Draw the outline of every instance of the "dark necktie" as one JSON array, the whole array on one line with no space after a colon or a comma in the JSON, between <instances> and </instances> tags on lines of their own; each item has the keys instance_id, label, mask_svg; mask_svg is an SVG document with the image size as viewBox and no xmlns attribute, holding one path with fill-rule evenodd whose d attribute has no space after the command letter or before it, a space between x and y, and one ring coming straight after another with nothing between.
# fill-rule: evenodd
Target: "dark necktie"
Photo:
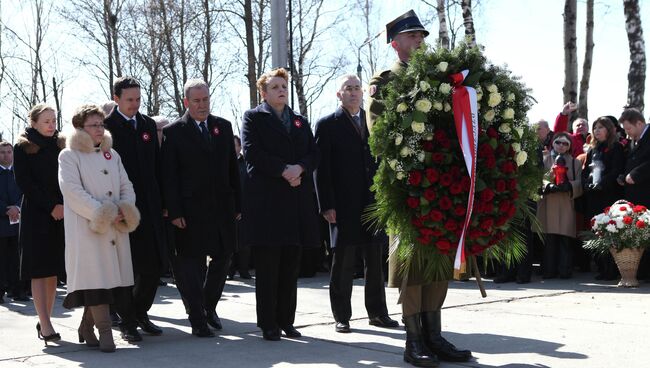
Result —
<instances>
[{"instance_id":1,"label":"dark necktie","mask_svg":"<svg viewBox=\"0 0 650 368\"><path fill-rule=\"evenodd\" d=\"M364 137L363 136L363 128L362 128L359 115L353 115L352 118L355 127L360 136Z\"/></svg>"},{"instance_id":2,"label":"dark necktie","mask_svg":"<svg viewBox=\"0 0 650 368\"><path fill-rule=\"evenodd\" d=\"M200 122L199 125L202 135L205 141L208 142L210 141L210 136L207 129L206 124L205 122Z\"/></svg>"},{"instance_id":3,"label":"dark necktie","mask_svg":"<svg viewBox=\"0 0 650 368\"><path fill-rule=\"evenodd\" d=\"M136 121L135 119L129 119L128 121L130 125L132 128L137 130L137 126Z\"/></svg>"}]
</instances>

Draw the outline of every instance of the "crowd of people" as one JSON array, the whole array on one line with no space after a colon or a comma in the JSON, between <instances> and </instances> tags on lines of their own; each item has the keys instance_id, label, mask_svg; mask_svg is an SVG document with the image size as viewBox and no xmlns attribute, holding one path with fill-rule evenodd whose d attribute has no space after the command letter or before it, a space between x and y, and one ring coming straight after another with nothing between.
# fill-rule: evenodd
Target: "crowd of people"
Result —
<instances>
[{"instance_id":1,"label":"crowd of people","mask_svg":"<svg viewBox=\"0 0 650 368\"><path fill-rule=\"evenodd\" d=\"M283 336L296 338L302 335L294 326L301 259L322 249L324 239L331 259L329 292L336 333L350 333L352 284L360 262L365 280L365 305L369 324L392 329L400 324L388 316L384 284L399 288L403 322L407 332L404 360L416 366L436 366L439 360L462 362L472 359L471 351L459 349L441 336L441 309L447 294L448 281L425 282L414 266L405 280L395 267L385 268L389 241L386 233L373 231L362 220L363 211L375 201L371 188L377 164L367 145L373 122L382 114L385 87L429 34L411 10L386 25L388 40L399 58L392 68L377 74L370 83L367 110L362 109L362 82L354 75L343 75L337 81L337 96L341 104L334 112L318 120L313 134L309 122L288 107L288 73L282 68L264 73L256 83L263 102L243 115L241 139L235 135L230 122L211 113L209 88L205 80L189 79L184 87L185 114L174 121L140 114L141 86L135 78L121 76L113 85L113 102L103 106L82 105L73 113L71 132L66 138L56 130L56 112L49 105L37 104L28 114L29 125L14 146L0 142L0 199L7 211L0 220L0 304L6 291L17 301L25 301L30 291L38 317L37 336L47 344L62 339L50 322L59 279L67 284L64 308L84 307L78 331L79 342L106 352L116 351L112 329L118 315L121 338L131 343L143 340L139 329L152 336L164 333L147 315L154 301L160 277L171 269L195 337L210 337L223 327L216 310L226 281L238 272L241 278L250 279L249 266L254 259L257 323L265 340L278 341ZM531 282L532 264L538 257L544 278L570 278L576 267L587 271L592 265L591 255L582 250L579 235L591 217L620 197L650 207L650 156L646 120L638 110L626 109L619 118L601 116L590 124L579 117L568 130L569 117L577 107L567 102L551 130L546 120L536 124L539 140L538 163L547 172L540 182L540 201L528 203L536 213L543 235L543 247L528 223L527 254L522 263L501 269L494 282ZM618 275L610 256L595 258L599 279L612 280ZM643 278L650 278L650 262L646 256L640 269Z\"/></svg>"}]
</instances>

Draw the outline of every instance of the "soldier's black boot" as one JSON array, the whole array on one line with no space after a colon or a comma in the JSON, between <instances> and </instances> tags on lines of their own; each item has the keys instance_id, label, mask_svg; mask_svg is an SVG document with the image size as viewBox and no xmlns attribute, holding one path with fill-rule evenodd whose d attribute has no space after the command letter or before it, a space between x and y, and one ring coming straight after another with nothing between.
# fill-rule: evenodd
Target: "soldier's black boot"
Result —
<instances>
[{"instance_id":1,"label":"soldier's black boot","mask_svg":"<svg viewBox=\"0 0 650 368\"><path fill-rule=\"evenodd\" d=\"M441 311L430 312L430 311L421 313L424 345L442 361L457 362L464 362L469 361L472 357L471 351L467 350L460 350L441 336Z\"/></svg>"},{"instance_id":2,"label":"soldier's black boot","mask_svg":"<svg viewBox=\"0 0 650 368\"><path fill-rule=\"evenodd\" d=\"M406 344L404 354L403 356L405 361L417 367L437 367L439 364L437 357L429 352L427 348L423 345L420 321L420 316L417 314L403 318L406 332Z\"/></svg>"}]
</instances>

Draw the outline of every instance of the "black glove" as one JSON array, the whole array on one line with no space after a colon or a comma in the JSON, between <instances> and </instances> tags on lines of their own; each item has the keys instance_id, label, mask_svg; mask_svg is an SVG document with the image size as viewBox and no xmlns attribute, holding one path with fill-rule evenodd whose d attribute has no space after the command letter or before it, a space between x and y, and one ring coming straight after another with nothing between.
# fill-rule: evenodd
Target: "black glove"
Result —
<instances>
[{"instance_id":1,"label":"black glove","mask_svg":"<svg viewBox=\"0 0 650 368\"><path fill-rule=\"evenodd\" d=\"M625 175L622 174L618 176L616 180L617 180L617 182L620 186L624 186L626 184L625 179Z\"/></svg>"},{"instance_id":2,"label":"black glove","mask_svg":"<svg viewBox=\"0 0 650 368\"><path fill-rule=\"evenodd\" d=\"M560 192L568 192L572 191L572 187L570 183L566 181L564 182L558 186L557 187L557 191Z\"/></svg>"},{"instance_id":3,"label":"black glove","mask_svg":"<svg viewBox=\"0 0 650 368\"><path fill-rule=\"evenodd\" d=\"M558 187L554 184L553 183L549 183L548 185L547 183L544 189L544 194L549 194L554 193L558 191Z\"/></svg>"}]
</instances>

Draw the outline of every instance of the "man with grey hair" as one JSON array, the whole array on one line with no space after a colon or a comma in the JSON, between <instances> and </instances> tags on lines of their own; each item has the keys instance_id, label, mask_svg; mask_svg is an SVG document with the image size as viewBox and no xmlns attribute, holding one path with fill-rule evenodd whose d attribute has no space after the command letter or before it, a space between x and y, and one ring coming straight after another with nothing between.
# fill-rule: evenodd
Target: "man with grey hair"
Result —
<instances>
[{"instance_id":1,"label":"man with grey hair","mask_svg":"<svg viewBox=\"0 0 650 368\"><path fill-rule=\"evenodd\" d=\"M382 327L397 327L398 323L390 318L387 311L382 268L382 251L387 241L386 234L374 234L367 224L363 223L362 216L366 207L374 202L374 197L370 189L377 166L371 155L368 140L369 133L365 123L365 111L360 108L363 95L360 81L357 76L349 74L339 78L337 96L342 104L335 112L320 119L316 125L315 139L321 151L321 162L314 175L316 183L320 212L329 224L331 245L333 252L329 292L332 311L336 321L335 330L342 333L350 332L351 298L354 268L357 250L362 253L365 266L365 304L370 324Z\"/></svg>"},{"instance_id":2,"label":"man with grey hair","mask_svg":"<svg viewBox=\"0 0 650 368\"><path fill-rule=\"evenodd\" d=\"M240 193L239 172L231 123L224 119L210 114L210 96L208 86L203 80L194 79L187 81L184 88L185 96L183 101L187 110L183 116L163 129L163 191L168 217L174 227L172 239L174 257L173 264L177 285L187 309L193 335L200 337L211 337L215 334L209 329L208 324L217 329L221 329L221 322L216 313L216 306L222 292L234 247L236 234L235 220L240 217ZM208 266L207 255L211 259Z\"/></svg>"}]
</instances>

